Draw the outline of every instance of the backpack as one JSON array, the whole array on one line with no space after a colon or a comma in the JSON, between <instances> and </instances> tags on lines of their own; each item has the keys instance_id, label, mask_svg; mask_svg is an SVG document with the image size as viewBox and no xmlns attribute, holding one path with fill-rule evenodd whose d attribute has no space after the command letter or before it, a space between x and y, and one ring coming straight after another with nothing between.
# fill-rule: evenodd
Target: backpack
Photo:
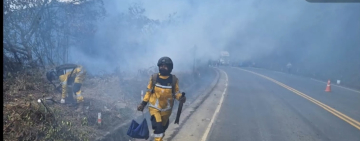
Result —
<instances>
[{"instance_id":1,"label":"backpack","mask_svg":"<svg viewBox=\"0 0 360 141\"><path fill-rule=\"evenodd\" d=\"M152 80L152 87L151 85L152 88L151 93L154 93L154 90L156 82L158 75L158 73L155 73L151 76ZM172 94L175 95L175 86L178 79L175 75L172 75L172 85L171 83L172 87Z\"/></svg>"},{"instance_id":2,"label":"backpack","mask_svg":"<svg viewBox=\"0 0 360 141\"><path fill-rule=\"evenodd\" d=\"M79 66L75 64L62 64L64 65L60 65L55 68L56 72L61 75L64 74L65 74L65 70L69 69L73 69L73 70L77 67Z\"/></svg>"}]
</instances>

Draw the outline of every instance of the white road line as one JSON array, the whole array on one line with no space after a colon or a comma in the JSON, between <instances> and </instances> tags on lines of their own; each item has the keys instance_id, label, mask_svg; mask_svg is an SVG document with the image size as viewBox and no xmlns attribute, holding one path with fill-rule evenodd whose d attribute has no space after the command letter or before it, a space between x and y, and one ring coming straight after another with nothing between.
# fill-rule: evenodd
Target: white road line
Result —
<instances>
[{"instance_id":1,"label":"white road line","mask_svg":"<svg viewBox=\"0 0 360 141\"><path fill-rule=\"evenodd\" d=\"M335 84L331 84L331 86L335 86L341 88L351 91L358 93L360 93L360 91L359 91L352 89L341 86ZM327 84L327 82L325 82L312 78L311 77L312 80L322 83Z\"/></svg>"},{"instance_id":2,"label":"white road line","mask_svg":"<svg viewBox=\"0 0 360 141\"><path fill-rule=\"evenodd\" d=\"M219 69L220 71L224 73L226 77L225 86L226 86L221 96L220 102L219 103L215 111L207 128L206 129L205 133L204 133L202 138L201 141L206 141L211 128L212 128L213 123L216 119L222 105L224 98L224 96L227 90L228 82L228 77L227 73L222 70Z\"/></svg>"}]
</instances>

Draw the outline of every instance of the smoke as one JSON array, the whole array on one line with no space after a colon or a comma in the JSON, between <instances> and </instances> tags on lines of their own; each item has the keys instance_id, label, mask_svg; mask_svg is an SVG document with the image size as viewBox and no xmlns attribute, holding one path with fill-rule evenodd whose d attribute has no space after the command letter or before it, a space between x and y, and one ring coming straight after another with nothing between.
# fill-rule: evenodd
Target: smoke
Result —
<instances>
[{"instance_id":1,"label":"smoke","mask_svg":"<svg viewBox=\"0 0 360 141\"><path fill-rule=\"evenodd\" d=\"M213 0L201 1L188 0L184 1L177 0L169 1L156 0L144 1L122 0L124 1L104 1L107 17L99 22L96 36L91 38L87 44L92 51L91 56L89 50L77 49L72 50L75 57L92 71L101 70L110 71L118 67L125 71L131 71L156 65L158 59L163 56L168 56L172 58L174 63L174 70L190 70L194 59L204 60L217 59L221 50L228 50L232 59L239 61L254 59L273 54L292 53L297 54L287 60L306 60L306 58L317 56L321 48L340 46L350 43L354 46L359 46L359 42L355 38L360 36L359 30L360 4L349 4L309 3L305 1L267 1L263 0L243 1L217 1ZM130 18L128 8L137 4L146 11L133 17L142 17L148 20L135 20ZM345 42L337 40L344 36L348 36ZM153 19L151 23L145 22Z\"/></svg>"}]
</instances>

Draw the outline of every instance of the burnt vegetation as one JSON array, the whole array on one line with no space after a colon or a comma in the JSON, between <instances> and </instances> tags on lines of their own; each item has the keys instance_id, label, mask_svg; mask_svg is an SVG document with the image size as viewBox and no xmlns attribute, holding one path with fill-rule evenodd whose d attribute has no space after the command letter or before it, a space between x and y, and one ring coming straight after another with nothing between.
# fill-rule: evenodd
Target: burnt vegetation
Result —
<instances>
[{"instance_id":1,"label":"burnt vegetation","mask_svg":"<svg viewBox=\"0 0 360 141\"><path fill-rule=\"evenodd\" d=\"M80 0L69 2L61 2L54 0L44 0L22 1L4 0L3 51L3 97L4 101L3 118L3 130L4 140L93 140L98 136L108 131L116 125L125 122L134 116L135 107L140 100L140 88L146 88L149 77L140 70L136 75L116 70L112 73L101 73L93 74L89 73L83 85L83 92L85 96L85 110L80 113L75 113L73 107L59 105L60 95L46 79L45 74L46 70L57 65L70 62L69 57L71 47L77 47L81 49L91 49L91 46L82 47L98 32L97 22L105 17L106 13L102 0ZM129 8L127 13L118 14L115 26L122 30L128 28L128 31L142 32L144 26L148 27L160 24L158 21L149 19L142 15L145 10L135 3ZM179 74L179 79L193 80L186 78L188 73ZM102 123L98 125L97 120L100 111L102 114ZM182 81L180 85L184 87L191 82ZM46 97L51 97L55 102L46 102ZM129 45L136 44L132 42L123 44ZM147 74L154 71L146 69ZM39 104L38 99L44 99Z\"/></svg>"}]
</instances>

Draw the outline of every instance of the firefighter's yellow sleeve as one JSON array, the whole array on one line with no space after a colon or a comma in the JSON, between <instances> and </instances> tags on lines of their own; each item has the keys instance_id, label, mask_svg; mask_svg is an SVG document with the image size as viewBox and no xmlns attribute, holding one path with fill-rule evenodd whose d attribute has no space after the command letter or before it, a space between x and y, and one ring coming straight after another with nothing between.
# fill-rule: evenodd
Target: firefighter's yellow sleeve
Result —
<instances>
[{"instance_id":1,"label":"firefighter's yellow sleeve","mask_svg":"<svg viewBox=\"0 0 360 141\"><path fill-rule=\"evenodd\" d=\"M179 80L177 80L175 86L175 94L176 92L175 97L178 101L182 95L179 90Z\"/></svg>"},{"instance_id":2,"label":"firefighter's yellow sleeve","mask_svg":"<svg viewBox=\"0 0 360 141\"><path fill-rule=\"evenodd\" d=\"M150 80L148 84L146 94L144 96L143 101L145 102L149 102L150 97L152 89L153 89L152 86L152 76L150 76Z\"/></svg>"},{"instance_id":3,"label":"firefighter's yellow sleeve","mask_svg":"<svg viewBox=\"0 0 360 141\"><path fill-rule=\"evenodd\" d=\"M86 74L86 70L81 66L80 66L76 68L75 69L73 73L77 75L76 76L74 82L77 83L82 83L84 81Z\"/></svg>"},{"instance_id":4,"label":"firefighter's yellow sleeve","mask_svg":"<svg viewBox=\"0 0 360 141\"><path fill-rule=\"evenodd\" d=\"M67 75L69 74L63 74L65 75L60 75L59 78L60 81L62 86L62 98L63 100L66 96L67 90L67 86L66 81L67 83Z\"/></svg>"}]
</instances>

